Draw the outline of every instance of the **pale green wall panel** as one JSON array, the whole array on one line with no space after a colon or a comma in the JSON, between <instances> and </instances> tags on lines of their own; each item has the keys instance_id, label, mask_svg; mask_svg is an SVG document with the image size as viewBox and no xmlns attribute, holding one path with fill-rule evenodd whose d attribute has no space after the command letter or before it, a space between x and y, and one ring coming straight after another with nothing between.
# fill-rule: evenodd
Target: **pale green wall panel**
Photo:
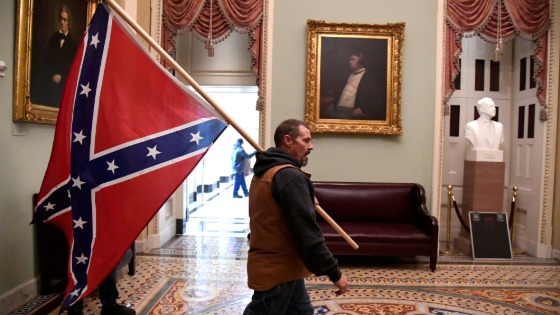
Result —
<instances>
[{"instance_id":1,"label":"pale green wall panel","mask_svg":"<svg viewBox=\"0 0 560 315\"><path fill-rule=\"evenodd\" d=\"M23 123L12 124L13 77L14 47L16 20L16 1L3 1L0 18L0 60L4 61L8 67L5 77L0 77L0 212L1 216L0 227L0 295L33 279L35 275L34 241L33 226L29 225L32 217L32 195L39 190L49 157L54 133L54 126Z\"/></svg>"},{"instance_id":2,"label":"pale green wall panel","mask_svg":"<svg viewBox=\"0 0 560 315\"><path fill-rule=\"evenodd\" d=\"M315 147L306 170L310 172L315 180L401 182L417 182L425 187L429 200L432 177L432 170L435 96L436 40L436 23L437 1L418 1L412 0L390 1L371 1L355 0L347 1L321 0L309 1L283 0L274 2L273 23L272 80L272 131L280 121L289 118L303 119L305 109L306 57L306 42L307 34L306 23L308 19L338 22L380 24L402 22L406 23L403 50L402 89L402 102L403 136L391 136L337 134L333 135L315 134Z\"/></svg>"}]
</instances>

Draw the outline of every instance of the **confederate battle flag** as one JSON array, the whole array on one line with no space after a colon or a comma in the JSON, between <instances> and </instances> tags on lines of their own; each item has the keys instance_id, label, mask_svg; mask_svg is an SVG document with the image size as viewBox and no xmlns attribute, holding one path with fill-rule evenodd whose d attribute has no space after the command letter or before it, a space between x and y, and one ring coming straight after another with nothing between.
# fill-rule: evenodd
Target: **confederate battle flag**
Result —
<instances>
[{"instance_id":1,"label":"confederate battle flag","mask_svg":"<svg viewBox=\"0 0 560 315\"><path fill-rule=\"evenodd\" d=\"M224 129L226 125L204 101L188 89L155 61L121 19L107 7L100 5L87 29L69 74L60 108L51 156L40 191L33 222L48 222L56 225L64 231L70 247L68 276L69 280L61 311L93 291L115 267L123 255L146 225L190 173Z\"/></svg>"}]
</instances>

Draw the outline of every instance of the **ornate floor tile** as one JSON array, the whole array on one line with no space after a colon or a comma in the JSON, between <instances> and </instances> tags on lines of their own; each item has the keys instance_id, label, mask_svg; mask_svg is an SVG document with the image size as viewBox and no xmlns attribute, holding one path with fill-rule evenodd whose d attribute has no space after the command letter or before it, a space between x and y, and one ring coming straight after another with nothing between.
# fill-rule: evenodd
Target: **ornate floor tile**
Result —
<instances>
[{"instance_id":1,"label":"ornate floor tile","mask_svg":"<svg viewBox=\"0 0 560 315\"><path fill-rule=\"evenodd\" d=\"M477 262L465 256L439 264L436 272L429 271L427 259L405 260L403 264L373 259L371 264L344 262L342 266L349 279L351 288L346 295L338 297L334 294L335 288L327 277L310 277L305 280L317 314L405 314L409 315L428 314L559 314L560 300L560 263L525 258L502 264L491 262ZM246 262L247 240L241 236L236 238L183 236L173 240L162 249L137 257L137 274L131 277L125 274L119 284L123 286L122 298L131 304L142 314L241 314L252 293L246 286Z\"/></svg>"},{"instance_id":2,"label":"ornate floor tile","mask_svg":"<svg viewBox=\"0 0 560 315\"><path fill-rule=\"evenodd\" d=\"M316 314L334 315L351 314L386 314L407 315L434 314L448 315L515 314L560 314L560 263L553 260L532 259L526 256L517 257L507 262L481 262L465 256L452 258L441 256L435 272L429 271L427 259L418 258L390 259L373 258L356 262L341 259L341 265L350 282L350 290L342 296L335 296L335 286L324 276L307 278L306 283ZM141 315L226 314L230 315L241 314L251 297L252 291L247 288L246 259L248 247L246 237L188 236L181 236L172 240L162 248L136 256L136 273L131 276L121 269L118 285L122 303L129 304ZM85 299L84 314L93 315L100 314L101 305L95 293ZM13 314L33 314L33 311L21 311Z\"/></svg>"}]
</instances>

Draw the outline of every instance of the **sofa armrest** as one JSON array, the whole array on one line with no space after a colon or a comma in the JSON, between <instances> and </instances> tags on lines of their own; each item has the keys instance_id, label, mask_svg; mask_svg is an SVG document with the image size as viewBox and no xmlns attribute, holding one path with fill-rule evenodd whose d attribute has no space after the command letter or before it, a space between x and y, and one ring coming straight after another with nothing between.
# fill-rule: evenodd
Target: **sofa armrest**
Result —
<instances>
[{"instance_id":1,"label":"sofa armrest","mask_svg":"<svg viewBox=\"0 0 560 315\"><path fill-rule=\"evenodd\" d=\"M419 184L415 184L418 203L417 210L417 226L425 232L430 235L437 237L438 229L438 222L436 217L430 214L426 206L426 202L425 191L423 187Z\"/></svg>"}]
</instances>

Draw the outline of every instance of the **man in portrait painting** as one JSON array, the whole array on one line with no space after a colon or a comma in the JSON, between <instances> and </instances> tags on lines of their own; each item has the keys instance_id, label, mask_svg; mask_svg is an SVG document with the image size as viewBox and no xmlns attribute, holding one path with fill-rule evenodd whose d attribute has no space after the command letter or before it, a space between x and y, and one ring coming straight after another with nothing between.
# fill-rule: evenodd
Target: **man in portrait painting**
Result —
<instances>
[{"instance_id":1,"label":"man in portrait painting","mask_svg":"<svg viewBox=\"0 0 560 315\"><path fill-rule=\"evenodd\" d=\"M77 48L77 44L71 36L69 31L72 26L72 16L70 10L65 6L61 6L58 17L60 25L58 30L51 36L43 56L41 71L41 81L37 90L37 94L33 95L33 102L52 107L59 107L60 102L67 74L73 61Z\"/></svg>"},{"instance_id":2,"label":"man in portrait painting","mask_svg":"<svg viewBox=\"0 0 560 315\"><path fill-rule=\"evenodd\" d=\"M321 117L329 119L346 119L369 120L386 120L386 91L382 88L383 84L377 80L377 77L368 65L367 60L363 53L358 51L351 55L349 61L349 66L352 72L349 76L343 89L337 100L332 90L328 90L321 96Z\"/></svg>"}]
</instances>

